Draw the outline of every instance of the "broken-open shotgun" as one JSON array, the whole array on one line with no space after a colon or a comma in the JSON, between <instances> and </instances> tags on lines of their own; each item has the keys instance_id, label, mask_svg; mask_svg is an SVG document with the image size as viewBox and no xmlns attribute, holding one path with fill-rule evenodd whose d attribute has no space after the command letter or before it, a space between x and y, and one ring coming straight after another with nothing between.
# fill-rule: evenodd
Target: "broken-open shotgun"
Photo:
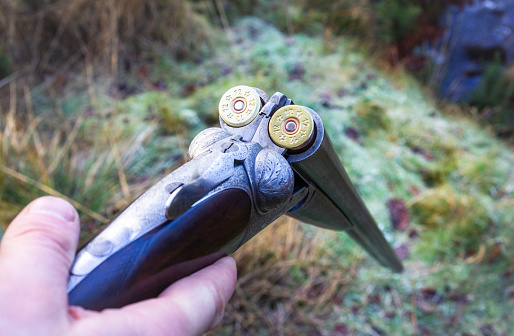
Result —
<instances>
[{"instance_id":1,"label":"broken-open shotgun","mask_svg":"<svg viewBox=\"0 0 514 336\"><path fill-rule=\"evenodd\" d=\"M232 253L283 214L320 227L336 230L343 230L379 262L397 272L402 271L402 265L386 240L355 189L338 157L317 113L307 107L296 105L282 93L277 92L270 98L260 89L240 85L230 89L222 96L219 106L221 128L209 128L199 133L189 146L189 161L146 191L115 218L95 237L80 250L71 269L68 287L70 304L96 310L124 305L156 296L173 282L211 264L222 256Z\"/></svg>"}]
</instances>

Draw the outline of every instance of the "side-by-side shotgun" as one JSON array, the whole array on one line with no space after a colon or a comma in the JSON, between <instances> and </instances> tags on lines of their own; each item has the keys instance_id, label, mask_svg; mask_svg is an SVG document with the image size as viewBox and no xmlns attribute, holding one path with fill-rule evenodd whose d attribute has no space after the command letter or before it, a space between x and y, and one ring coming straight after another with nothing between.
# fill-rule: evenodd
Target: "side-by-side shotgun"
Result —
<instances>
[{"instance_id":1,"label":"side-by-side shotgun","mask_svg":"<svg viewBox=\"0 0 514 336\"><path fill-rule=\"evenodd\" d=\"M211 264L218 259L236 250L276 219L285 214L306 223L333 230L343 230L380 263L396 272L402 271L402 265L358 194L339 159L317 113L307 107L296 105L279 91L270 97L258 88L241 85L230 89L222 96L219 106L221 128L209 128L199 133L189 146L189 161L165 177L134 201L78 252L70 273L68 288L70 304L96 310L121 306L156 296L173 282Z\"/></svg>"}]
</instances>

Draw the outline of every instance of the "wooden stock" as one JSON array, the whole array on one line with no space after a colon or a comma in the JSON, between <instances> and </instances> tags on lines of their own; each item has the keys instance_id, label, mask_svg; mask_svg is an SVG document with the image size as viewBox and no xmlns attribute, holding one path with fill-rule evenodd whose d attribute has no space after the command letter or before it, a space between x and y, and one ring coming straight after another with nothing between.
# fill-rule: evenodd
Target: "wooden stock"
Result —
<instances>
[{"instance_id":1,"label":"wooden stock","mask_svg":"<svg viewBox=\"0 0 514 336\"><path fill-rule=\"evenodd\" d=\"M252 207L250 198L245 191L238 189L227 189L207 199L189 210L183 215L175 220L167 222L151 231L114 254L95 269L69 293L69 303L89 309L98 310L109 308L121 307L128 304L157 296L172 283L209 265L224 256L233 252L239 247L248 226Z\"/></svg>"}]
</instances>

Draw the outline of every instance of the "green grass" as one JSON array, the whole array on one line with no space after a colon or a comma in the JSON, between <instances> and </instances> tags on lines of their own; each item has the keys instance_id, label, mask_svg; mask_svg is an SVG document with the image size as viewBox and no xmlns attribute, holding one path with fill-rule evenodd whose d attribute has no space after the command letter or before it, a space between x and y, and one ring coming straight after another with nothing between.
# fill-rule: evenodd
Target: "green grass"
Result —
<instances>
[{"instance_id":1,"label":"green grass","mask_svg":"<svg viewBox=\"0 0 514 336\"><path fill-rule=\"evenodd\" d=\"M241 84L259 87L270 94L280 90L298 104L310 107L319 113L341 159L367 205L393 246L408 249L404 274L393 274L379 266L345 235L282 221L271 226L236 253L240 281L221 326L211 334L288 335L308 334L393 335L422 334L445 335L480 335L491 329L493 335L508 335L514 322L513 303L508 291L513 282L514 156L512 149L495 139L492 134L458 112L443 111L410 76L399 70L393 71L381 68L355 40L298 34L286 35L269 24L254 18L244 18L231 28L233 40L218 33L217 48L194 62L178 62L167 57L148 65L148 81L166 83L164 90L151 89L138 78L137 71L128 76L136 89L134 94L119 98L100 80L88 84L79 75L73 83L75 87L53 99L45 98L45 92L32 90L33 111L21 103L15 117L3 110L0 130L2 134L0 215L3 226L32 198L54 189L85 207L81 213L85 237L102 224L99 218L112 216L157 179L183 162L190 141L201 129L216 124L218 99L230 87ZM411 224L406 232L397 232L392 227L386 202L392 198L402 198L410 212ZM347 135L350 128L359 136L356 141ZM31 129L31 120L38 120Z\"/></svg>"}]
</instances>

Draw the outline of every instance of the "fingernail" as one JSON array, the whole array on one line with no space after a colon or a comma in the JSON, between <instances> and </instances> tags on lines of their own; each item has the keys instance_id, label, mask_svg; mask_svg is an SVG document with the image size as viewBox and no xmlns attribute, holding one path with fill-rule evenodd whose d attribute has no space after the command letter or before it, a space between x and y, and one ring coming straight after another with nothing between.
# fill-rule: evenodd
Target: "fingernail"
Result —
<instances>
[{"instance_id":1,"label":"fingernail","mask_svg":"<svg viewBox=\"0 0 514 336\"><path fill-rule=\"evenodd\" d=\"M62 199L55 197L50 196L46 196L37 199L29 205L29 213L37 213L44 214L56 217L68 222L74 222L77 216L77 213L73 206L66 201Z\"/></svg>"},{"instance_id":2,"label":"fingernail","mask_svg":"<svg viewBox=\"0 0 514 336\"><path fill-rule=\"evenodd\" d=\"M236 263L233 257L229 256L226 256L215 262L217 263L230 264L235 266Z\"/></svg>"}]
</instances>

